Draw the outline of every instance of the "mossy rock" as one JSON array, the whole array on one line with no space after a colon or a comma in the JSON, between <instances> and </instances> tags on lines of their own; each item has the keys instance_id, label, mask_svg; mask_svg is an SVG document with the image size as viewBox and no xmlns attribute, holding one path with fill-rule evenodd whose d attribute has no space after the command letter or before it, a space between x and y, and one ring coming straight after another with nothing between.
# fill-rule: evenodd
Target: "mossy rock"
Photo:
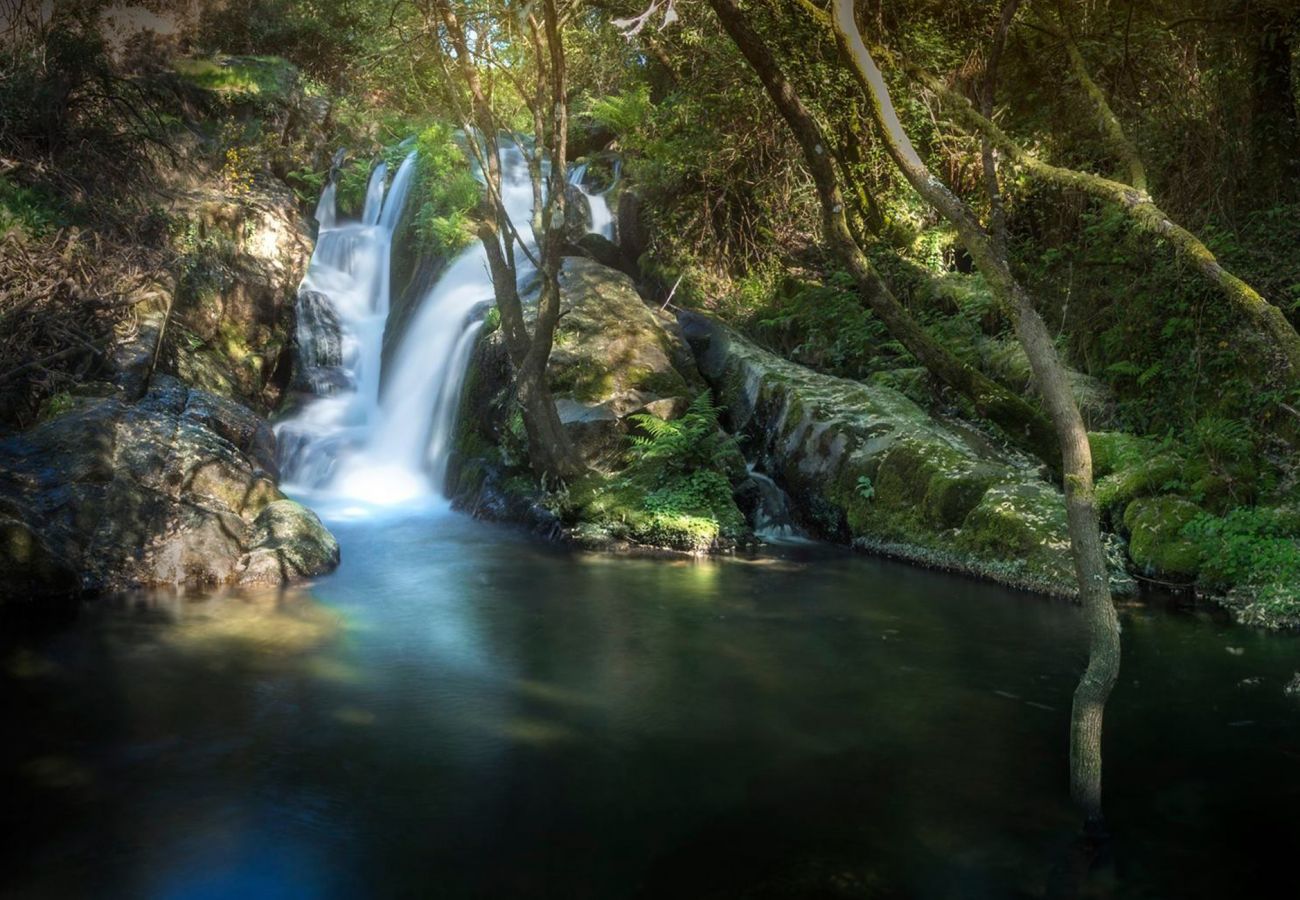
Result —
<instances>
[{"instance_id":1,"label":"mossy rock","mask_svg":"<svg viewBox=\"0 0 1300 900\"><path fill-rule=\"evenodd\" d=\"M704 373L718 393L733 427L740 432L751 456L785 486L802 517L823 536L927 564L973 573L1014 585L1062 595L1076 591L1062 492L1041 479L1036 461L993 445L972 429L941 420L879 378L864 384L817 373L770 353L713 320L686 313L681 322Z\"/></svg>"},{"instance_id":2,"label":"mossy rock","mask_svg":"<svg viewBox=\"0 0 1300 900\"><path fill-rule=\"evenodd\" d=\"M643 302L628 275L590 260L575 257L566 260L561 274L562 314L555 336L555 346L548 364L548 379L555 393L569 393L578 402L593 404L606 402L619 395L635 391L660 397L695 396L700 386L687 384L698 377L693 371L679 369L678 339L657 317L655 312Z\"/></svg>"},{"instance_id":3,"label":"mossy rock","mask_svg":"<svg viewBox=\"0 0 1300 900\"><path fill-rule=\"evenodd\" d=\"M1188 582L1195 580L1201 566L1201 552L1195 543L1183 536L1184 528L1204 511L1198 505L1180 497L1167 495L1139 498L1130 503L1124 512L1124 525L1130 534L1129 553L1134 565L1148 576Z\"/></svg>"},{"instance_id":4,"label":"mossy rock","mask_svg":"<svg viewBox=\"0 0 1300 900\"><path fill-rule=\"evenodd\" d=\"M280 499L265 506L254 521L251 534L252 548L240 579L243 583L279 583L332 571L340 561L340 549L336 540L312 511L292 500Z\"/></svg>"},{"instance_id":5,"label":"mossy rock","mask_svg":"<svg viewBox=\"0 0 1300 900\"><path fill-rule=\"evenodd\" d=\"M1114 515L1125 509L1136 498L1163 493L1173 486L1181 483L1186 473L1187 462L1179 453L1165 452L1148 457L1114 471L1096 482L1096 495L1099 508L1104 512Z\"/></svg>"}]
</instances>

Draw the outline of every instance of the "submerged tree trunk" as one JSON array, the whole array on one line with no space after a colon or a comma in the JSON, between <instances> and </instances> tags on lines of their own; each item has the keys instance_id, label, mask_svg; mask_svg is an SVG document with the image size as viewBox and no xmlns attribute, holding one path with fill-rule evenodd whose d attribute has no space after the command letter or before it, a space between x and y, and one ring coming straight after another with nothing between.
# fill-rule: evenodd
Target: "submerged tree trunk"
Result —
<instances>
[{"instance_id":1,"label":"submerged tree trunk","mask_svg":"<svg viewBox=\"0 0 1300 900\"><path fill-rule=\"evenodd\" d=\"M826 140L816 122L778 66L769 48L751 27L736 0L708 0L718 18L757 75L798 142L816 186L823 213L823 233L839 259L854 278L863 299L899 342L939 379L971 401L979 413L999 426L1012 440L1055 467L1059 467L1059 450L1049 422L1028 402L966 364L932 338L893 295L856 242L848 224L843 197Z\"/></svg>"},{"instance_id":2,"label":"submerged tree trunk","mask_svg":"<svg viewBox=\"0 0 1300 900\"><path fill-rule=\"evenodd\" d=\"M833 25L840 47L871 102L873 116L891 157L915 190L955 227L961 240L992 289L1012 315L1018 339L1025 351L1036 383L1056 430L1062 455L1067 520L1079 592L1089 630L1089 662L1075 693L1070 746L1071 792L1090 826L1101 826L1101 734L1104 705L1117 678L1120 659L1119 623L1110 593L1107 564L1095 498L1091 454L1084 423L1050 333L1026 291L1013 276L1005 255L1001 254L970 208L931 173L913 146L896 113L885 81L857 28L852 0L833 0Z\"/></svg>"}]
</instances>

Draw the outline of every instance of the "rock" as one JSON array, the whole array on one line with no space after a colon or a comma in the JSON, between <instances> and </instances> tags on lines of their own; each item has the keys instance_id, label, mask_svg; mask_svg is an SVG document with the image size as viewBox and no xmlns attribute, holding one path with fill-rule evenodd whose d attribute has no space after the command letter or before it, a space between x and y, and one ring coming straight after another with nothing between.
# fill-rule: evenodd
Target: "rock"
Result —
<instances>
[{"instance_id":1,"label":"rock","mask_svg":"<svg viewBox=\"0 0 1300 900\"><path fill-rule=\"evenodd\" d=\"M578 243L587 232L591 219L590 201L576 185L566 183L565 193L564 226L566 240L574 244Z\"/></svg>"},{"instance_id":2,"label":"rock","mask_svg":"<svg viewBox=\"0 0 1300 900\"><path fill-rule=\"evenodd\" d=\"M1116 518L1137 498L1160 493L1168 484L1180 481L1187 470L1187 461L1179 454L1173 451L1153 452L1135 459L1119 457L1113 459L1115 470L1096 481L1096 493L1098 506L1103 513ZM1109 464L1113 460L1103 460Z\"/></svg>"},{"instance_id":3,"label":"rock","mask_svg":"<svg viewBox=\"0 0 1300 900\"><path fill-rule=\"evenodd\" d=\"M253 548L245 561L239 580L244 583L280 583L329 571L337 567L340 560L339 544L313 512L291 500L281 499L266 505L253 524L251 538Z\"/></svg>"},{"instance_id":4,"label":"rock","mask_svg":"<svg viewBox=\"0 0 1300 900\"><path fill-rule=\"evenodd\" d=\"M704 375L720 397L733 430L742 436L755 463L778 479L790 494L801 518L822 536L918 562L984 576L1007 584L1068 597L1076 594L1063 497L1057 488L1041 479L1038 462L1011 451L999 449L961 425L936 419L899 391L879 382L863 384L819 374L761 349L717 321L686 312L679 319Z\"/></svg>"},{"instance_id":5,"label":"rock","mask_svg":"<svg viewBox=\"0 0 1300 900\"><path fill-rule=\"evenodd\" d=\"M67 586L99 591L188 583L214 584L241 580L257 551L273 551L286 562L286 578L323 573L337 564L337 549L307 525L288 531L278 524L287 520L286 502L276 487L275 440L268 426L247 408L159 375L143 398L133 404L119 396L85 402L27 432L0 441L0 533L5 537L0 554L4 593L14 597L34 582L43 592L62 592ZM273 506L279 511L268 520L262 515Z\"/></svg>"},{"instance_id":6,"label":"rock","mask_svg":"<svg viewBox=\"0 0 1300 900\"><path fill-rule=\"evenodd\" d=\"M626 189L619 194L615 218L615 227L619 249L631 260L640 260L650 244L645 225L644 203L635 189Z\"/></svg>"},{"instance_id":7,"label":"rock","mask_svg":"<svg viewBox=\"0 0 1300 900\"><path fill-rule=\"evenodd\" d=\"M744 463L737 453L723 465L683 473L660 462L632 467L629 434L644 428L629 417L642 413L667 420L682 416L690 399L706 390L675 320L643 304L628 276L584 258L566 259L561 281L562 313L547 374L561 421L591 471L549 496L540 493L529 470L522 421L510 394L510 368L500 333L482 335L474 351L459 412L456 446L449 472L454 504L481 517L525 522L547 536L594 549L631 548L697 553L733 548L749 536L744 516L734 502L732 485L745 479Z\"/></svg>"},{"instance_id":8,"label":"rock","mask_svg":"<svg viewBox=\"0 0 1300 900\"><path fill-rule=\"evenodd\" d=\"M1284 694L1290 697L1296 698L1300 698L1300 672L1297 672L1289 683L1284 687Z\"/></svg>"},{"instance_id":9,"label":"rock","mask_svg":"<svg viewBox=\"0 0 1300 900\"><path fill-rule=\"evenodd\" d=\"M624 434L619 417L607 403L585 404L567 397L556 399L557 412L561 422L585 463L590 466L610 465L621 451L624 441Z\"/></svg>"},{"instance_id":10,"label":"rock","mask_svg":"<svg viewBox=\"0 0 1300 900\"><path fill-rule=\"evenodd\" d=\"M684 373L678 368L677 339L651 308L642 301L629 276L584 258L568 258L561 273L562 311L547 376L557 397L567 394L584 403L603 403L620 394L637 391L657 397L679 396L696 393L687 385L687 376L695 377L693 366Z\"/></svg>"},{"instance_id":11,"label":"rock","mask_svg":"<svg viewBox=\"0 0 1300 900\"><path fill-rule=\"evenodd\" d=\"M1135 499L1127 507L1123 516L1124 525L1130 534L1129 552L1135 566L1147 576L1183 582L1194 581L1201 567L1201 552L1197 545L1183 536L1185 526L1203 512L1198 505L1177 496L1160 496Z\"/></svg>"},{"instance_id":12,"label":"rock","mask_svg":"<svg viewBox=\"0 0 1300 900\"><path fill-rule=\"evenodd\" d=\"M630 258L616 245L603 235L595 233L588 233L581 236L576 243L576 247L592 259L604 266L617 269L635 280L640 274L635 258Z\"/></svg>"},{"instance_id":13,"label":"rock","mask_svg":"<svg viewBox=\"0 0 1300 900\"><path fill-rule=\"evenodd\" d=\"M75 592L78 585L76 573L62 560L56 557L37 533L24 522L0 513L0 579L0 597L35 597L50 594L63 594Z\"/></svg>"},{"instance_id":14,"label":"rock","mask_svg":"<svg viewBox=\"0 0 1300 900\"><path fill-rule=\"evenodd\" d=\"M193 249L174 289L169 321L157 367L207 392L229 397L265 414L277 407L289 385L292 369L298 287L312 252L311 236L292 190L274 178L257 179L246 193L235 194L205 181L179 186L170 214L185 225ZM149 347L151 357L157 334Z\"/></svg>"}]
</instances>

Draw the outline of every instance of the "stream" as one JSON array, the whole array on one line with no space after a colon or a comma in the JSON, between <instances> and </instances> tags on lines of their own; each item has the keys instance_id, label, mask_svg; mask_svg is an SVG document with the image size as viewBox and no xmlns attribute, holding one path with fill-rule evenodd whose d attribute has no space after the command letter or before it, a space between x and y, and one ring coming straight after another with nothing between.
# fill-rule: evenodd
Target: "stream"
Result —
<instances>
[{"instance_id":1,"label":"stream","mask_svg":"<svg viewBox=\"0 0 1300 900\"><path fill-rule=\"evenodd\" d=\"M1083 866L1066 781L1069 708L1086 649L1080 618L1070 605L797 539L786 516L765 523L782 541L757 558L659 560L580 554L451 511L439 496L461 378L491 287L477 244L452 261L416 311L388 373L381 373L391 243L414 166L409 157L392 179L377 166L360 221L341 221L327 186L318 215L322 230L300 302L304 364L318 395L277 426L287 490L314 506L341 542L343 563L334 575L285 591L146 592L83 603L62 621L32 620L12 608L0 617L0 714L10 725L0 747L3 828L0 896L142 898L437 898L1024 897L1188 898L1257 895L1294 877L1293 853L1300 844L1300 702L1282 691L1300 665L1297 638L1250 631L1207 614L1139 605L1124 608L1124 672L1107 711L1105 792L1114 839ZM506 147L506 203L522 223L531 203L522 156ZM612 232L608 206L573 177L592 205L592 230Z\"/></svg>"},{"instance_id":2,"label":"stream","mask_svg":"<svg viewBox=\"0 0 1300 900\"><path fill-rule=\"evenodd\" d=\"M89 604L60 627L3 627L0 710L13 727L0 747L5 823L2 895L32 897L116 897L1041 897L1068 862L1076 824L1066 790L1066 723L1085 644L1073 609L1065 604L816 545L785 547L769 558L671 562L573 554L431 505L422 512L329 521L343 544L343 567L313 587L272 594L143 594ZM1124 674L1107 711L1107 806L1116 838L1087 880L1082 897L1254 897L1291 875L1300 826L1300 705L1281 691L1297 665L1297 643L1194 614L1138 607L1125 610Z\"/></svg>"}]
</instances>

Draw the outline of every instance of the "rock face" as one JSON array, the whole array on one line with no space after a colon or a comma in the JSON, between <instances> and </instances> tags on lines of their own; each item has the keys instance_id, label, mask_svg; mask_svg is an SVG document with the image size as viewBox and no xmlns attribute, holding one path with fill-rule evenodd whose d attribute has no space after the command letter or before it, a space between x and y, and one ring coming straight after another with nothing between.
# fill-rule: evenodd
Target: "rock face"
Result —
<instances>
[{"instance_id":1,"label":"rock face","mask_svg":"<svg viewBox=\"0 0 1300 900\"><path fill-rule=\"evenodd\" d=\"M864 384L822 375L768 353L714 320L688 313L682 316L682 325L704 375L716 390L751 457L791 494L803 523L822 536L918 562L983 576L1014 586L1067 597L1076 594L1063 498L1029 459L994 446L980 434L958 423L937 420L900 392L881 383ZM1117 579L1127 582L1118 563Z\"/></svg>"},{"instance_id":2,"label":"rock face","mask_svg":"<svg viewBox=\"0 0 1300 900\"><path fill-rule=\"evenodd\" d=\"M1199 506L1185 499L1174 496L1141 497L1130 503L1124 513L1123 523L1130 536L1129 551L1134 565L1146 575L1177 582L1191 583L1201 567L1201 551L1195 543L1183 536L1184 527L1203 513Z\"/></svg>"},{"instance_id":3,"label":"rock face","mask_svg":"<svg viewBox=\"0 0 1300 900\"><path fill-rule=\"evenodd\" d=\"M561 421L587 464L602 470L615 466L627 442L630 415L644 411L668 419L680 414L690 398L705 388L672 318L658 315L643 303L628 276L589 259L567 258L561 275L562 311L547 372ZM452 468L451 494L471 507L486 465L492 465L503 450L505 463L518 461L523 451L521 422L513 422L509 401L509 363L499 331L481 337L471 361L459 418L458 452Z\"/></svg>"},{"instance_id":4,"label":"rock face","mask_svg":"<svg viewBox=\"0 0 1300 900\"><path fill-rule=\"evenodd\" d=\"M486 518L525 521L550 535L593 548L636 546L694 552L731 546L746 532L743 517L732 498L729 471L704 468L690 475L698 482L688 491L681 474L662 464L636 466L629 451L638 413L671 422L683 416L692 398L707 390L674 320L644 305L627 275L587 259L567 259L561 278L562 313L547 374L561 420L592 472L567 488L562 498L539 496L529 472L522 422L511 400L509 363L498 332L481 337L471 363L460 412L456 451L449 475L449 492L456 504ZM736 453L731 466L744 476L744 463Z\"/></svg>"},{"instance_id":5,"label":"rock face","mask_svg":"<svg viewBox=\"0 0 1300 900\"><path fill-rule=\"evenodd\" d=\"M204 184L193 188L178 200L173 214L187 223L194 249L176 286L170 318L159 357L160 368L201 389L232 398L265 415L281 402L292 374L296 295L311 253L311 239L292 192L282 182L268 177L259 179L244 195L233 195Z\"/></svg>"},{"instance_id":6,"label":"rock face","mask_svg":"<svg viewBox=\"0 0 1300 900\"><path fill-rule=\"evenodd\" d=\"M103 591L158 585L275 582L327 572L338 564L338 546L313 513L284 497L275 486L274 435L248 408L158 375L143 398L133 404L120 395L85 402L29 431L0 441L0 596L17 597L76 589Z\"/></svg>"}]
</instances>

